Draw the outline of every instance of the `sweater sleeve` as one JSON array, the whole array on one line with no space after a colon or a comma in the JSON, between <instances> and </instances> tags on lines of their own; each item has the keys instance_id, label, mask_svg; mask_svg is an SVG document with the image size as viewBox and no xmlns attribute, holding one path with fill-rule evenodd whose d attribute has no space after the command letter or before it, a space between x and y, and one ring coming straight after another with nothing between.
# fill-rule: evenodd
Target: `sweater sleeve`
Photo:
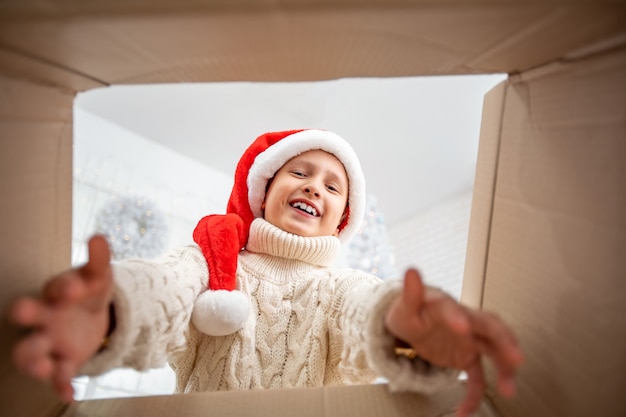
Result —
<instances>
[{"instance_id":1,"label":"sweater sleeve","mask_svg":"<svg viewBox=\"0 0 626 417\"><path fill-rule=\"evenodd\" d=\"M419 358L411 359L395 354L396 338L388 332L384 323L384 317L391 303L400 292L402 287L402 280L381 281L372 277L363 278L357 280L344 280L344 284L339 293L341 318L338 322L343 338L343 349L339 368L343 378L350 383L362 383L372 379L372 375L385 378L392 391L413 391L427 394L437 391L454 381L458 376L458 371L434 366Z\"/></svg>"},{"instance_id":2,"label":"sweater sleeve","mask_svg":"<svg viewBox=\"0 0 626 417\"><path fill-rule=\"evenodd\" d=\"M158 260L147 260L135 259L121 261L113 265L114 285L113 302L116 324L106 349L92 358L79 372L84 375L97 375L117 367L128 367L140 370L163 366L170 355L185 348L187 331L194 302L200 292L206 287L208 279L208 270L205 259L197 246L190 246L180 249Z\"/></svg>"},{"instance_id":3,"label":"sweater sleeve","mask_svg":"<svg viewBox=\"0 0 626 417\"><path fill-rule=\"evenodd\" d=\"M403 284L402 280L390 280L377 285L368 295L368 304L371 306L364 315L365 321L364 333L367 340L365 348L370 366L381 376L387 379L391 391L411 391L429 394L439 390L450 384L458 378L459 371L454 369L438 367L431 364L419 357L412 359L405 356L395 355L396 339L387 329L384 323L385 315L394 299L400 294Z\"/></svg>"}]
</instances>

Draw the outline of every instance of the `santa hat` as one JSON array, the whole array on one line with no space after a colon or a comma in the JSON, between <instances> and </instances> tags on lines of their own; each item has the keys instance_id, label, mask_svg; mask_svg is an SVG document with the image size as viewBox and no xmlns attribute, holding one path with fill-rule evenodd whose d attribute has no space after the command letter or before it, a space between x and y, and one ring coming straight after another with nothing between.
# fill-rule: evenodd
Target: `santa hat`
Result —
<instances>
[{"instance_id":1,"label":"santa hat","mask_svg":"<svg viewBox=\"0 0 626 417\"><path fill-rule=\"evenodd\" d=\"M233 188L228 202L226 215L209 215L200 220L193 233L194 240L199 246L206 259L209 270L208 291L203 292L196 300L192 314L192 323L203 333L215 336L231 334L243 327L249 313L250 303L246 295L237 290L236 274L238 254L247 244L250 226L254 218L263 217L262 207L268 182L285 163L294 157L309 150L323 150L334 155L343 165L347 174L349 185L347 214L339 226L338 237L342 243L349 241L359 230L365 212L365 181L358 158L350 145L338 135L325 130L307 129L267 133L258 137L243 154L236 168Z\"/></svg>"}]
</instances>

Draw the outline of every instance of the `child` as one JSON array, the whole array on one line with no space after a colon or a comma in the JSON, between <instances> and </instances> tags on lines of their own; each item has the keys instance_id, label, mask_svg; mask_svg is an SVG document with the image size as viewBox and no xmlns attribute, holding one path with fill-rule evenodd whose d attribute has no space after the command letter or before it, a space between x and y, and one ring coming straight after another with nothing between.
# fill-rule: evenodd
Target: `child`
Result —
<instances>
[{"instance_id":1,"label":"child","mask_svg":"<svg viewBox=\"0 0 626 417\"><path fill-rule=\"evenodd\" d=\"M194 244L159 260L127 260L111 265L107 242L99 235L90 240L88 264L56 276L45 285L41 298L21 298L12 305L9 318L17 324L34 330L15 345L14 361L20 370L38 379L50 381L64 401L72 400L71 378L79 374L96 375L116 367L132 367L139 370L161 366L168 359L177 376L177 392L316 386L372 382L378 375L387 378L392 389L431 392L456 379L459 369L468 372L467 395L458 412L463 417L477 408L485 387L480 357L487 354L497 368L499 391L506 396L514 395L513 376L523 357L512 332L496 316L461 306L440 290L424 287L417 271L407 270L404 281L382 281L363 272L331 267L340 249L359 229L365 206L365 184L358 159L346 141L331 132L314 129L268 133L257 138L240 159L226 215L205 216L194 230Z\"/></svg>"}]
</instances>

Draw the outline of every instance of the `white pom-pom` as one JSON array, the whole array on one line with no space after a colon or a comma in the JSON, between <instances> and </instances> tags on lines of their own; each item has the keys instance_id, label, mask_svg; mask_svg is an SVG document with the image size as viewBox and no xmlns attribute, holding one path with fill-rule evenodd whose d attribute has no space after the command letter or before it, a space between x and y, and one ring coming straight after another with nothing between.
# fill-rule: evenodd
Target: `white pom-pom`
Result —
<instances>
[{"instance_id":1,"label":"white pom-pom","mask_svg":"<svg viewBox=\"0 0 626 417\"><path fill-rule=\"evenodd\" d=\"M231 291L223 290L208 290L203 293L196 299L192 313L191 319L193 323L202 333L213 336L222 336L231 334L242 328L248 318L250 309L250 303L248 297L241 292L236 290Z\"/></svg>"}]
</instances>

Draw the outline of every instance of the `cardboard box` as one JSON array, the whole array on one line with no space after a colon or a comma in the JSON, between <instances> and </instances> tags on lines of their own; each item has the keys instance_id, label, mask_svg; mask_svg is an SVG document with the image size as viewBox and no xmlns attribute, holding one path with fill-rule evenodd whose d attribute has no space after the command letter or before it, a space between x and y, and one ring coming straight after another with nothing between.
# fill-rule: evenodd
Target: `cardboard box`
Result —
<instances>
[{"instance_id":1,"label":"cardboard box","mask_svg":"<svg viewBox=\"0 0 626 417\"><path fill-rule=\"evenodd\" d=\"M626 412L622 391L626 383L626 188L626 6L619 1L465 1L430 2L426 1L287 1L281 2L173 0L80 1L23 0L0 3L0 188L3 193L0 251L1 307L18 294L38 288L46 277L69 266L71 238L72 99L77 92L113 84L247 80L252 81L293 81L372 76L376 77L505 72L511 77L486 95L471 223L463 302L496 312L515 328L526 354L516 399L505 401L495 396L492 376L480 416L624 416ZM461 385L429 398L417 395L390 395L382 385L353 387L218 393L90 401L67 407L58 402L47 387L16 374L10 363L10 349L18 333L2 320L0 350L0 416L61 416L200 415L210 411L218 415L258 413L269 415L449 415L462 394Z\"/></svg>"}]
</instances>

